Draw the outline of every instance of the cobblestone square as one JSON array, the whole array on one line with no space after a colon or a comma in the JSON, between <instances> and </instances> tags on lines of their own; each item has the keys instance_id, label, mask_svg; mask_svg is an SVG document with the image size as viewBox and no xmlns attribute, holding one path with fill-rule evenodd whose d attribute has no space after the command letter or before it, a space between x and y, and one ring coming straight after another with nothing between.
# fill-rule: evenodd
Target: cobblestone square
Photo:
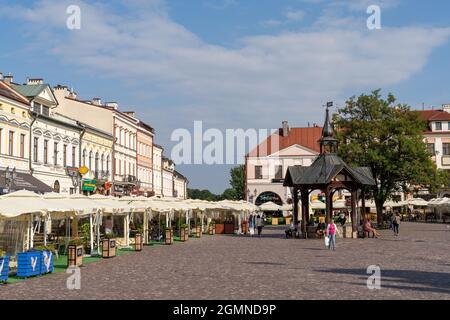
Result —
<instances>
[{"instance_id":1,"label":"cobblestone square","mask_svg":"<svg viewBox=\"0 0 450 320\"><path fill-rule=\"evenodd\" d=\"M450 299L450 253L449 248L450 226L437 224L402 223L399 237L394 237L391 230L382 231L383 235L381 239L338 239L336 252L326 250L323 240L289 240L283 238L284 227L265 227L262 238L256 238L218 235L192 239L185 243L178 242L171 246L161 246L145 247L143 252L125 254L118 257L89 264L81 269L81 290L68 290L65 285L69 274L59 273L0 287L0 299L201 299L396 299ZM369 290L366 285L369 275L365 272L370 265L381 266L381 290Z\"/></svg>"}]
</instances>

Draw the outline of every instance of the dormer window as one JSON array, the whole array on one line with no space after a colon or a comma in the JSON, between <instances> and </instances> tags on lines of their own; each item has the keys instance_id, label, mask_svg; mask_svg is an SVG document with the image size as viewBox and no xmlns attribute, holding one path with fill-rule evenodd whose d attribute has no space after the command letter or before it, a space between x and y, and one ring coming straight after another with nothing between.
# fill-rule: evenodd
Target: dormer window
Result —
<instances>
[{"instance_id":1,"label":"dormer window","mask_svg":"<svg viewBox=\"0 0 450 320\"><path fill-rule=\"evenodd\" d=\"M50 112L49 113L50 109L48 106L43 105L42 108L42 114L45 116L49 116Z\"/></svg>"},{"instance_id":2,"label":"dormer window","mask_svg":"<svg viewBox=\"0 0 450 320\"><path fill-rule=\"evenodd\" d=\"M41 114L41 105L38 103L34 102L33 105L33 111L39 114Z\"/></svg>"},{"instance_id":3,"label":"dormer window","mask_svg":"<svg viewBox=\"0 0 450 320\"><path fill-rule=\"evenodd\" d=\"M438 131L442 131L442 122L435 122L435 130Z\"/></svg>"}]
</instances>

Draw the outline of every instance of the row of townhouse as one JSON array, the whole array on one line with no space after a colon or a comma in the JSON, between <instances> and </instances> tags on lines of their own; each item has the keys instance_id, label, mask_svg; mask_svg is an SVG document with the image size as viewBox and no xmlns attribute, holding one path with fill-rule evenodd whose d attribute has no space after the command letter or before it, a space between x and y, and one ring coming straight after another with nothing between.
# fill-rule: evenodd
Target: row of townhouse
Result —
<instances>
[{"instance_id":1,"label":"row of townhouse","mask_svg":"<svg viewBox=\"0 0 450 320\"><path fill-rule=\"evenodd\" d=\"M81 193L88 194L97 193L116 196L133 195L186 198L187 179L175 171L175 166L166 166L163 148L155 144L155 131L151 126L137 118L135 112L119 110L118 104L114 102L104 103L98 97L88 101L79 99L76 93L65 86L59 85L53 88L41 79L29 79L23 84L15 83L12 76L4 76L0 72L0 194L22 189L40 192L55 192L68 194Z\"/></svg>"}]
</instances>

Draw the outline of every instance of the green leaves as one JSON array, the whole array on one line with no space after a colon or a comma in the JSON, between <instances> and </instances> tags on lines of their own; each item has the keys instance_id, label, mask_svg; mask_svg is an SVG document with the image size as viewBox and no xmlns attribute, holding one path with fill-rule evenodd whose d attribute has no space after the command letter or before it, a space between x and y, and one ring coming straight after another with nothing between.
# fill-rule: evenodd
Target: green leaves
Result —
<instances>
[{"instance_id":1,"label":"green leaves","mask_svg":"<svg viewBox=\"0 0 450 320\"><path fill-rule=\"evenodd\" d=\"M337 134L340 144L339 154L349 164L355 166L365 166L370 167L378 185L372 191L377 203L382 204L396 191L410 191L411 186L424 185L431 189L445 182L445 173L439 172L431 159L426 147L422 133L426 128L426 123L419 118L418 112L411 111L409 106L396 103L395 97L390 93L385 100L381 95L381 90L376 90L368 95L364 94L358 97L352 97L346 102L346 106L338 111L334 118L336 126L338 127Z\"/></svg>"}]
</instances>

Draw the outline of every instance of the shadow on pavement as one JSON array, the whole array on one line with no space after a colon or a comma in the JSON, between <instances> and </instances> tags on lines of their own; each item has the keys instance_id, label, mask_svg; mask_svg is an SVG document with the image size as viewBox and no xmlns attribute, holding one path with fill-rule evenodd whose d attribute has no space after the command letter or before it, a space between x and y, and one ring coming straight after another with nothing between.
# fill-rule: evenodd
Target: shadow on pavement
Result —
<instances>
[{"instance_id":1,"label":"shadow on pavement","mask_svg":"<svg viewBox=\"0 0 450 320\"><path fill-rule=\"evenodd\" d=\"M441 293L450 294L450 273L440 272L434 272L410 270L386 270L382 268L381 271L381 288L389 288L401 290L420 291ZM314 270L318 272L360 276L363 281L357 283L351 282L346 282L350 284L355 284L363 286L366 286L366 281L370 275L366 273L366 270L358 269L330 269L326 270Z\"/></svg>"}]
</instances>

